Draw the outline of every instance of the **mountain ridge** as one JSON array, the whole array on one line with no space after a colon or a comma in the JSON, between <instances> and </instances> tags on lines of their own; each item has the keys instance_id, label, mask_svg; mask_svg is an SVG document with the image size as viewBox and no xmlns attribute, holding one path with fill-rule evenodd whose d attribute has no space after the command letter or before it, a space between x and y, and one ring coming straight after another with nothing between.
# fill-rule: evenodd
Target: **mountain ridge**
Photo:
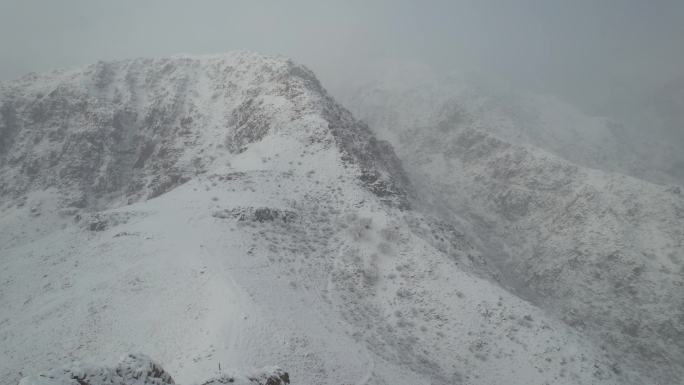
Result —
<instances>
[{"instance_id":1,"label":"mountain ridge","mask_svg":"<svg viewBox=\"0 0 684 385\"><path fill-rule=\"evenodd\" d=\"M95 206L98 196L114 193L125 196L129 201L158 195L183 182L210 162L202 153L213 145L223 147L232 153L240 152L244 146L262 137L270 127L280 127L287 122L293 129L310 115L320 112L329 127L319 127L317 132L290 133L291 137L308 136L301 140L320 140L332 145L334 141L348 160L359 165L362 180L375 191L389 198L402 195L390 174L394 173L406 185L402 170L389 147L371 137L368 129L332 101L313 74L309 70L286 59L276 59L252 53L238 52L230 54L197 57L177 56L166 59L136 59L112 62L99 62L80 73L75 70L59 72L60 78L50 91L26 92L31 82L45 83L41 77L29 76L5 85L1 107L0 132L4 139L0 154L0 164L19 165L13 175L3 175L2 194L18 196L36 182L41 186L72 187L64 185L80 183L67 205L76 207ZM297 104L301 110L289 110L280 104ZM68 159L72 150L81 150L77 158ZM70 132L68 125L81 127L80 131ZM380 159L369 159L365 154L378 154ZM228 134L221 138L220 128L227 128ZM24 115L24 120L17 121L16 115ZM230 92L239 88L239 97ZM39 128L49 126L47 134ZM10 147L16 151L3 154ZM59 179L52 177L48 174L59 174Z\"/></svg>"}]
</instances>

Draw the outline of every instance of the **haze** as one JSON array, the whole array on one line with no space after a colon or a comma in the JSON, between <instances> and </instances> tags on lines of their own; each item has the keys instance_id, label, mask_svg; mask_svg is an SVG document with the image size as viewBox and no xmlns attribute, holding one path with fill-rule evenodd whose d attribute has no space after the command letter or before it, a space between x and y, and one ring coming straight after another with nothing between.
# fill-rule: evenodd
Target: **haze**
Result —
<instances>
[{"instance_id":1,"label":"haze","mask_svg":"<svg viewBox=\"0 0 684 385\"><path fill-rule=\"evenodd\" d=\"M684 384L684 9L684 1L589 0L357 1L0 0L0 385L63 385L288 384L451 385L505 384L606 385Z\"/></svg>"},{"instance_id":2,"label":"haze","mask_svg":"<svg viewBox=\"0 0 684 385\"><path fill-rule=\"evenodd\" d=\"M655 89L684 76L684 50L682 44L684 33L684 3L680 1L508 1L351 1L339 2L301 1L275 2L233 1L115 1L70 0L66 1L1 0L0 10L0 80L15 78L27 72L82 65L102 59L168 55L176 53L211 53L242 49L286 55L311 67L329 88L337 88L351 80L367 77L389 65L409 62L427 65L438 70L473 69L522 87L560 94L589 108L603 108L614 96Z\"/></svg>"}]
</instances>

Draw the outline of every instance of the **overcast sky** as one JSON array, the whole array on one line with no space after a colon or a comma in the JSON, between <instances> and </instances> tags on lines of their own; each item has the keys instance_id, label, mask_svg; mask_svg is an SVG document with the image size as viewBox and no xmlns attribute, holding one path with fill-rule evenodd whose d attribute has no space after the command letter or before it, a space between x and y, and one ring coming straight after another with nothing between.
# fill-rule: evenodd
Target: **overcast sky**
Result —
<instances>
[{"instance_id":1,"label":"overcast sky","mask_svg":"<svg viewBox=\"0 0 684 385\"><path fill-rule=\"evenodd\" d=\"M371 78L384 68L403 63L419 63L440 70L476 70L526 89L555 93L586 106L599 105L609 99L660 87L676 79L684 79L684 0L598 0L404 1L340 0L282 1L68 0L0 0L0 80L12 79L28 72L83 65L102 59L168 55L176 53L214 53L237 49L283 54L307 65L317 73L325 85L333 89L354 79Z\"/></svg>"}]
</instances>

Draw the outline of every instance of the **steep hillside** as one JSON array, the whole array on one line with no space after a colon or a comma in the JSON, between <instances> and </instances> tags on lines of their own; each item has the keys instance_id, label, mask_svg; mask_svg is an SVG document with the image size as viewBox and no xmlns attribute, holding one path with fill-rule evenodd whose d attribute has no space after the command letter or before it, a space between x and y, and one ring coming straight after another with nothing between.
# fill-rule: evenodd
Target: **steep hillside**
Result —
<instances>
[{"instance_id":1,"label":"steep hillside","mask_svg":"<svg viewBox=\"0 0 684 385\"><path fill-rule=\"evenodd\" d=\"M627 176L586 168L550 153L540 147L553 149L570 159L577 157L584 164L607 165L590 156L604 144L600 138L605 132L590 124L580 124L578 130L567 132L565 125L548 131L546 136L536 137L537 126L497 126L483 119L486 110L473 109L474 98L452 106L453 116L446 118L434 109L441 108L433 93L423 94L424 88L418 88L415 93L400 93L386 99L380 95L393 94L391 89L370 96L367 106L362 97L356 100L372 125L377 125L380 136L392 141L422 201L421 209L434 212L445 220L469 224L468 233L478 237L477 247L481 250L480 272L541 307L584 334L595 337L606 350L634 363L662 383L679 383L684 375L684 246L684 198L681 187L656 185ZM580 140L563 150L573 134ZM493 108L489 119L497 118L497 109ZM581 140L597 143L586 146Z\"/></svg>"},{"instance_id":2,"label":"steep hillside","mask_svg":"<svg viewBox=\"0 0 684 385\"><path fill-rule=\"evenodd\" d=\"M673 112L649 115L649 121L632 122L643 126L639 130L613 119L588 116L573 106L550 95L531 94L499 89L460 75L441 76L414 69L389 71L385 78L345 93L343 101L359 119L367 122L384 138L396 138L397 133L412 129L437 127L446 132L455 127L475 128L513 144L532 145L579 165L633 176L660 184L684 184L681 167L683 161L681 135L654 135L660 126L675 126L674 122L660 122L667 116L674 116ZM671 102L660 103L661 107L676 103L674 95Z\"/></svg>"},{"instance_id":3,"label":"steep hillside","mask_svg":"<svg viewBox=\"0 0 684 385\"><path fill-rule=\"evenodd\" d=\"M77 360L107 362L113 355L142 350L155 357L181 383L188 383L221 366L244 368L278 365L287 369L294 384L509 384L646 383L639 373L544 311L466 270L477 268L481 256L460 223L435 219L409 208L414 195L390 146L374 139L369 130L329 98L309 71L284 59L242 53L214 57L143 59L100 64L84 69L32 76L2 86L2 124L0 235L0 376L2 384L15 384L19 377Z\"/></svg>"}]
</instances>

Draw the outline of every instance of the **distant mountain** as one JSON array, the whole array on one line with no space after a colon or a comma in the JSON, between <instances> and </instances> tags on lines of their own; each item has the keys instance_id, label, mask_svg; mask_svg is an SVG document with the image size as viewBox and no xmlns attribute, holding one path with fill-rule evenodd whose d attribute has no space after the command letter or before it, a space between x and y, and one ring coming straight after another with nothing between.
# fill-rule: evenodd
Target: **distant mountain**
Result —
<instances>
[{"instance_id":1,"label":"distant mountain","mask_svg":"<svg viewBox=\"0 0 684 385\"><path fill-rule=\"evenodd\" d=\"M365 84L344 93L343 102L360 119L368 123L384 138L411 129L439 127L446 132L461 127L473 128L493 135L512 144L532 145L579 165L633 176L656 183L684 185L684 175L681 167L684 162L684 156L682 152L684 127L680 126L679 135L662 133L662 126L674 127L677 123L664 121L674 117L682 99L676 88L666 90L652 97L652 104L640 106L648 121L634 119L627 126L614 119L588 116L573 106L553 96L503 90L457 74L441 76L418 69L399 69L389 72L385 78ZM638 131L634 124L642 126Z\"/></svg>"},{"instance_id":2,"label":"distant mountain","mask_svg":"<svg viewBox=\"0 0 684 385\"><path fill-rule=\"evenodd\" d=\"M639 158L627 147L621 147L618 136L607 121L585 117L559 102L537 98L517 100L489 96L484 90L454 81L396 80L385 85L378 83L362 88L349 102L356 114L377 130L378 136L392 142L423 204L415 206L426 212L433 212L446 222L465 223L470 227L465 232L479 239L476 243L482 254L479 271L600 343L603 348L638 366L657 383L680 383L684 376L684 189L676 185L658 185L618 173L602 171L596 168L625 172L635 171L627 160Z\"/></svg>"}]
</instances>

